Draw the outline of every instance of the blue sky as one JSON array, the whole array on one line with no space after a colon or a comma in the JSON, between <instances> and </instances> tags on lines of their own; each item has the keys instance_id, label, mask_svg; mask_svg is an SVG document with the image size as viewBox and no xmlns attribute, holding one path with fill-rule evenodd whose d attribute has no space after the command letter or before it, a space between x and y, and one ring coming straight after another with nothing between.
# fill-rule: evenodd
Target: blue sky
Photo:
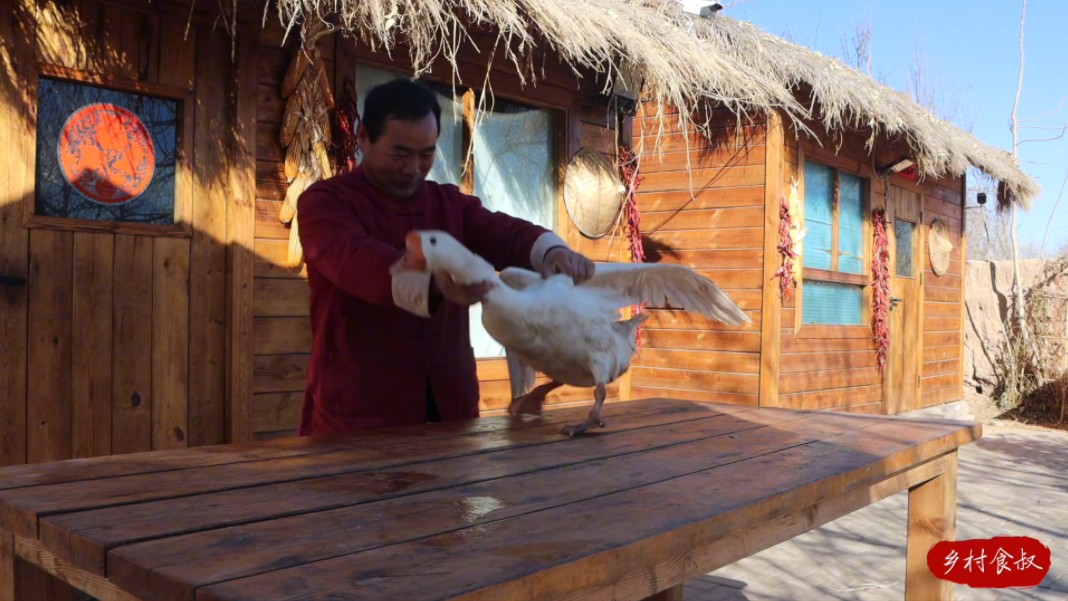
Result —
<instances>
[{"instance_id":1,"label":"blue sky","mask_svg":"<svg viewBox=\"0 0 1068 601\"><path fill-rule=\"evenodd\" d=\"M805 0L722 0L727 15L753 23L765 30L828 55L842 57L842 36L851 34L859 21L872 23L872 76L903 92L920 47L930 80L942 90L943 105L956 125L972 131L982 142L1011 151L1012 141L1009 123L1019 75L1019 32L1022 0ZM1060 128L1068 122L1068 3L1064 0L1028 0L1026 17L1024 81L1018 116L1027 119L1053 110L1063 103L1067 106L1031 125ZM1037 180L1043 191L1029 212L1020 213L1019 235L1021 243L1038 247L1050 222L1047 254L1068 244L1068 198L1063 198L1054 215L1053 208L1068 170L1068 136L1057 141L1025 143L1019 147L1021 167ZM1059 133L1045 130L1021 130L1021 139L1050 137Z\"/></svg>"}]
</instances>

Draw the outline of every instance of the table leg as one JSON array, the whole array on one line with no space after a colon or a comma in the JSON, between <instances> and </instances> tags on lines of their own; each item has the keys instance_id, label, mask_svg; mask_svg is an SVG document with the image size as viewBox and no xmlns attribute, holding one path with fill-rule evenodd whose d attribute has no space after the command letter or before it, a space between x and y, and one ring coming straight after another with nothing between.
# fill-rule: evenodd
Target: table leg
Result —
<instances>
[{"instance_id":1,"label":"table leg","mask_svg":"<svg viewBox=\"0 0 1068 601\"><path fill-rule=\"evenodd\" d=\"M927 553L938 541L954 539L957 498L957 451L946 455L946 468L943 473L909 489L908 515L907 554L905 593L905 601L952 601L954 591L952 582L940 579L933 575L927 564Z\"/></svg>"},{"instance_id":2,"label":"table leg","mask_svg":"<svg viewBox=\"0 0 1068 601\"><path fill-rule=\"evenodd\" d=\"M655 594L645 599L644 601L683 601L683 586L680 584Z\"/></svg>"},{"instance_id":3,"label":"table leg","mask_svg":"<svg viewBox=\"0 0 1068 601\"><path fill-rule=\"evenodd\" d=\"M6 531L0 530L0 601L14 601L15 597L15 565L16 557L14 547L14 537Z\"/></svg>"}]
</instances>

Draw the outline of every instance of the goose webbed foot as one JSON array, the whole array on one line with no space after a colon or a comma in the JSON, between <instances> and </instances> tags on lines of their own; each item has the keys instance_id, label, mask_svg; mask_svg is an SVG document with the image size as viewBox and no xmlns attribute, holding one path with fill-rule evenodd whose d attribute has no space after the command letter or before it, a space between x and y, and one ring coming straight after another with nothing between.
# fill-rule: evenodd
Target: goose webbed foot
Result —
<instances>
[{"instance_id":1,"label":"goose webbed foot","mask_svg":"<svg viewBox=\"0 0 1068 601\"><path fill-rule=\"evenodd\" d=\"M606 395L606 386L602 383L598 383L595 392L595 402L585 421L579 424L566 426L562 429L563 434L570 436L587 432L591 428L595 427L605 428L605 422L601 419L600 415Z\"/></svg>"}]
</instances>

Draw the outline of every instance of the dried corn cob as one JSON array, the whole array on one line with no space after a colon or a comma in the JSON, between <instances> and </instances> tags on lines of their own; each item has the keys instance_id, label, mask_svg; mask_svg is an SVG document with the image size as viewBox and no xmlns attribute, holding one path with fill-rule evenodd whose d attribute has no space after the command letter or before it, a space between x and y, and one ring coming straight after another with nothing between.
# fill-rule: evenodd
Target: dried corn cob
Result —
<instances>
[{"instance_id":1,"label":"dried corn cob","mask_svg":"<svg viewBox=\"0 0 1068 601\"><path fill-rule=\"evenodd\" d=\"M298 221L295 217L291 223L288 252L288 259L289 267L295 269L300 267L303 260L303 253L299 237L299 228Z\"/></svg>"},{"instance_id":2,"label":"dried corn cob","mask_svg":"<svg viewBox=\"0 0 1068 601\"><path fill-rule=\"evenodd\" d=\"M326 146L321 140L313 144L313 153L317 160L320 173L325 177L330 177L332 174L332 164Z\"/></svg>"},{"instance_id":3,"label":"dried corn cob","mask_svg":"<svg viewBox=\"0 0 1068 601\"><path fill-rule=\"evenodd\" d=\"M284 224L289 223L294 220L297 210L297 202L301 193L306 189L308 182L308 176L302 171L288 187L279 216L280 221Z\"/></svg>"},{"instance_id":4,"label":"dried corn cob","mask_svg":"<svg viewBox=\"0 0 1068 601\"><path fill-rule=\"evenodd\" d=\"M294 92L307 70L313 63L313 57L303 48L296 52L293 58L288 65L287 70L281 84L281 92L283 97L288 97Z\"/></svg>"}]
</instances>

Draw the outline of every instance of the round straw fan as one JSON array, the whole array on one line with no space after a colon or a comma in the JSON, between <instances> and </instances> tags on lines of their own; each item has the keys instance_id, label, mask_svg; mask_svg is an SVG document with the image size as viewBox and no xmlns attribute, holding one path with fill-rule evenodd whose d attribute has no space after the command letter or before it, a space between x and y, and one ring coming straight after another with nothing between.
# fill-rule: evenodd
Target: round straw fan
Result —
<instances>
[{"instance_id":1,"label":"round straw fan","mask_svg":"<svg viewBox=\"0 0 1068 601\"><path fill-rule=\"evenodd\" d=\"M604 153L589 149L582 149L572 157L567 166L564 183L564 201L566 210L579 231L590 238L600 238L610 232L622 209L626 188L621 182L616 169L612 162Z\"/></svg>"},{"instance_id":2,"label":"round straw fan","mask_svg":"<svg viewBox=\"0 0 1068 601\"><path fill-rule=\"evenodd\" d=\"M948 229L945 223L940 220L936 220L931 223L929 239L929 252L933 271L938 276L943 275L948 269L953 245L950 239Z\"/></svg>"}]
</instances>

